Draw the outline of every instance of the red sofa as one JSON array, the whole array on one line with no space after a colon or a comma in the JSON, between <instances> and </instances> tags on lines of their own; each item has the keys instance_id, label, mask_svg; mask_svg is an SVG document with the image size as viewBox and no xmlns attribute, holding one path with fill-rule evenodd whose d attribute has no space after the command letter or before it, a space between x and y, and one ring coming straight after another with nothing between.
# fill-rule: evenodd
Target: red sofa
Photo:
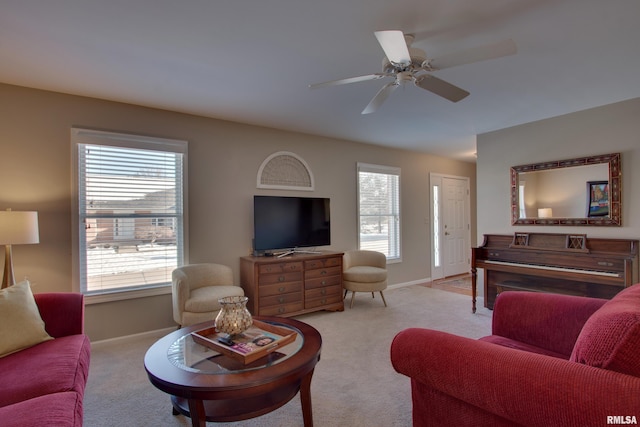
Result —
<instances>
[{"instance_id":1,"label":"red sofa","mask_svg":"<svg viewBox=\"0 0 640 427\"><path fill-rule=\"evenodd\" d=\"M640 424L640 283L624 290L610 300L531 292L504 292L497 297L493 313L492 335L476 340L433 330L411 328L398 333L391 344L391 360L396 371L410 377L414 426L603 426L609 424Z\"/></svg>"},{"instance_id":2,"label":"red sofa","mask_svg":"<svg viewBox=\"0 0 640 427\"><path fill-rule=\"evenodd\" d=\"M84 303L82 294L72 293L42 293L33 295L47 332L53 339L0 358L0 423L3 427L60 426L81 426L83 418L83 397L88 374L90 358L90 341L84 333Z\"/></svg>"}]
</instances>

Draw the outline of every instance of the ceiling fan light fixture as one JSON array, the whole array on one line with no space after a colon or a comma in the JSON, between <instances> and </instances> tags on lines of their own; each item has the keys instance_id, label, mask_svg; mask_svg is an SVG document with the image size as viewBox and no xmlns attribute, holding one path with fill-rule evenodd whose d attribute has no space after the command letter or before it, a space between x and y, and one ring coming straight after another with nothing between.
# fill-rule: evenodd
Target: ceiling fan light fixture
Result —
<instances>
[{"instance_id":1,"label":"ceiling fan light fixture","mask_svg":"<svg viewBox=\"0 0 640 427\"><path fill-rule=\"evenodd\" d=\"M426 71L436 71L436 70L431 64L431 59L426 59L421 63L420 67Z\"/></svg>"},{"instance_id":2,"label":"ceiling fan light fixture","mask_svg":"<svg viewBox=\"0 0 640 427\"><path fill-rule=\"evenodd\" d=\"M394 81L383 86L361 114L369 114L375 112L380 106L397 87L411 81L418 87L437 95L452 102L457 102L469 96L469 92L428 73L442 69L499 57L515 54L517 49L512 39L493 44L470 49L443 57L429 60L424 50L412 47L414 36L398 30L375 31L376 37L385 54L382 63L382 72L369 75L337 80L312 85L308 87L313 88L346 84L389 77L393 77Z\"/></svg>"},{"instance_id":3,"label":"ceiling fan light fixture","mask_svg":"<svg viewBox=\"0 0 640 427\"><path fill-rule=\"evenodd\" d=\"M412 69L418 69L423 68L423 64L429 61L424 50L410 47L409 49L410 57L410 62L404 62L399 64L391 61L385 56L382 61L382 67L383 73L393 73L405 71Z\"/></svg>"},{"instance_id":4,"label":"ceiling fan light fixture","mask_svg":"<svg viewBox=\"0 0 640 427\"><path fill-rule=\"evenodd\" d=\"M404 84L404 83L413 81L414 77L412 72L410 71L405 71L397 73L396 80L397 84Z\"/></svg>"}]
</instances>

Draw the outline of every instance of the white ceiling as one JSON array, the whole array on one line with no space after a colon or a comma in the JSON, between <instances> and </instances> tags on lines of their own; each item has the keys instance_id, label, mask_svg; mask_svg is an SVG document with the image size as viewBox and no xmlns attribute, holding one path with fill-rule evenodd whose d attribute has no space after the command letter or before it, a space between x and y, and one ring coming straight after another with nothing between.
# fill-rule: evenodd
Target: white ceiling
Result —
<instances>
[{"instance_id":1,"label":"white ceiling","mask_svg":"<svg viewBox=\"0 0 640 427\"><path fill-rule=\"evenodd\" d=\"M474 161L476 134L629 99L640 96L640 0L181 0L0 0L0 82L130 103L301 132L414 150ZM518 45L518 54L440 71L435 75L472 93L455 104L412 85L397 90L375 114L359 114L385 81L378 80L311 90L308 84L380 72L383 53L373 32L392 28L417 35L413 46L424 49L431 58L510 38Z\"/></svg>"}]
</instances>

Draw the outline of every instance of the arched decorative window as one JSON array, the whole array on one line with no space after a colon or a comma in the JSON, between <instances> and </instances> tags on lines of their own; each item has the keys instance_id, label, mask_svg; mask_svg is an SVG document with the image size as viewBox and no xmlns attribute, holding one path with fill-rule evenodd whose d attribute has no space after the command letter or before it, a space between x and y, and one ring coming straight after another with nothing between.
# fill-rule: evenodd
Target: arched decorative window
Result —
<instances>
[{"instance_id":1,"label":"arched decorative window","mask_svg":"<svg viewBox=\"0 0 640 427\"><path fill-rule=\"evenodd\" d=\"M260 166L257 177L257 188L276 189L295 190L314 191L314 182L313 175L307 164L302 158L295 154L290 152L276 152L267 157Z\"/></svg>"}]
</instances>

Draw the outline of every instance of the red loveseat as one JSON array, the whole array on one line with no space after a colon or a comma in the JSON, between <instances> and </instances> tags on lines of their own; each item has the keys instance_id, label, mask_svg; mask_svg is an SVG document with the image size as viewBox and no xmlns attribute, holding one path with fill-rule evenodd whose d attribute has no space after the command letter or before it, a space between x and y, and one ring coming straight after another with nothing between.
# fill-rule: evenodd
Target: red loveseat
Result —
<instances>
[{"instance_id":1,"label":"red loveseat","mask_svg":"<svg viewBox=\"0 0 640 427\"><path fill-rule=\"evenodd\" d=\"M83 418L83 398L88 374L90 358L90 341L84 333L84 303L82 294L72 293L42 293L33 295L47 332L53 339L0 358L0 423L3 427L60 426L81 426Z\"/></svg>"},{"instance_id":2,"label":"red loveseat","mask_svg":"<svg viewBox=\"0 0 640 427\"><path fill-rule=\"evenodd\" d=\"M391 360L396 371L410 377L414 426L604 426L610 424L640 424L640 283L624 290L610 300L531 292L504 292L497 297L493 314L492 335L475 340L433 330L410 328L397 334L391 346Z\"/></svg>"}]
</instances>

